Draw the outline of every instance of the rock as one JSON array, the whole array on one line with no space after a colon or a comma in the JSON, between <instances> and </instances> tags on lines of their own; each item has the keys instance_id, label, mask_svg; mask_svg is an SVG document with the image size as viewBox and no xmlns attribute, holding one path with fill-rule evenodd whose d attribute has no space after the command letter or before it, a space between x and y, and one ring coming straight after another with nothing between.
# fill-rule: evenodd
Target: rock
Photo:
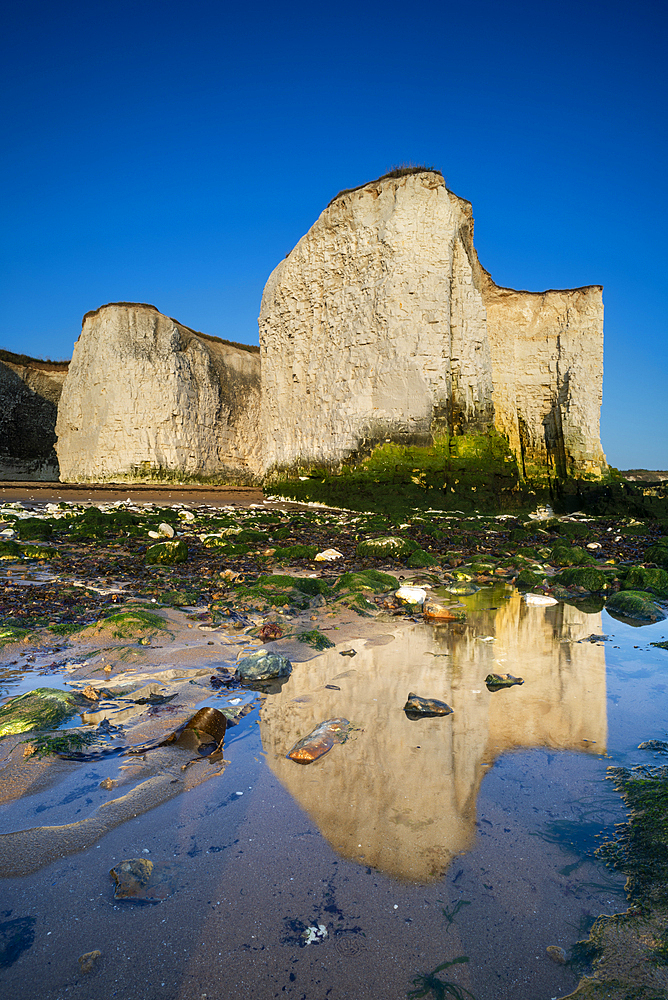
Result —
<instances>
[{"instance_id":1,"label":"rock","mask_svg":"<svg viewBox=\"0 0 668 1000\"><path fill-rule=\"evenodd\" d=\"M292 664L288 659L280 654L261 648L243 656L237 661L237 667L236 671L238 678L244 681L260 681L288 677L292 669Z\"/></svg>"},{"instance_id":2,"label":"rock","mask_svg":"<svg viewBox=\"0 0 668 1000\"><path fill-rule=\"evenodd\" d=\"M75 695L58 689L38 688L30 692L13 698L0 709L0 737L49 728L56 728L66 719L75 714L79 703Z\"/></svg>"},{"instance_id":3,"label":"rock","mask_svg":"<svg viewBox=\"0 0 668 1000\"><path fill-rule=\"evenodd\" d=\"M554 598L546 595L530 593L524 594L524 600L527 605L540 606L551 606L556 604L559 602Z\"/></svg>"},{"instance_id":4,"label":"rock","mask_svg":"<svg viewBox=\"0 0 668 1000\"><path fill-rule=\"evenodd\" d=\"M396 599L402 604L412 607L422 607L427 597L427 592L423 588L411 586L401 586L395 593Z\"/></svg>"},{"instance_id":5,"label":"rock","mask_svg":"<svg viewBox=\"0 0 668 1000\"><path fill-rule=\"evenodd\" d=\"M423 604L423 612L425 620L429 620L446 622L463 620L464 612L463 608L456 609L443 605L428 597Z\"/></svg>"},{"instance_id":6,"label":"rock","mask_svg":"<svg viewBox=\"0 0 668 1000\"><path fill-rule=\"evenodd\" d=\"M395 576L372 569L355 572L344 573L336 582L333 589L340 593L360 591L369 591L375 593L385 593L397 587L398 581Z\"/></svg>"},{"instance_id":7,"label":"rock","mask_svg":"<svg viewBox=\"0 0 668 1000\"><path fill-rule=\"evenodd\" d=\"M449 584L445 589L449 592L457 596L471 596L481 590L478 586L472 583L462 582Z\"/></svg>"},{"instance_id":8,"label":"rock","mask_svg":"<svg viewBox=\"0 0 668 1000\"><path fill-rule=\"evenodd\" d=\"M453 709L444 702L429 698L423 698L411 692L409 694L403 710L409 718L414 719L421 717L438 716L445 716L453 713Z\"/></svg>"},{"instance_id":9,"label":"rock","mask_svg":"<svg viewBox=\"0 0 668 1000\"><path fill-rule=\"evenodd\" d=\"M59 472L58 460L55 452L57 407L68 369L68 363L43 361L2 350L0 354L0 480L57 480Z\"/></svg>"},{"instance_id":10,"label":"rock","mask_svg":"<svg viewBox=\"0 0 668 1000\"><path fill-rule=\"evenodd\" d=\"M154 867L153 862L143 858L136 858L123 861L110 870L110 875L115 882L114 899L142 898L147 887Z\"/></svg>"},{"instance_id":11,"label":"rock","mask_svg":"<svg viewBox=\"0 0 668 1000\"><path fill-rule=\"evenodd\" d=\"M522 569L518 575L515 582L518 588L524 587L531 588L536 586L540 586L544 579L544 575L527 569Z\"/></svg>"},{"instance_id":12,"label":"rock","mask_svg":"<svg viewBox=\"0 0 668 1000\"><path fill-rule=\"evenodd\" d=\"M657 543L647 548L644 554L644 561L648 562L652 562L664 569L668 570L668 539L662 539Z\"/></svg>"},{"instance_id":13,"label":"rock","mask_svg":"<svg viewBox=\"0 0 668 1000\"><path fill-rule=\"evenodd\" d=\"M600 570L593 567L569 567L556 576L554 579L566 587L580 586L586 591L592 593L597 593L608 588L608 576Z\"/></svg>"},{"instance_id":14,"label":"rock","mask_svg":"<svg viewBox=\"0 0 668 1000\"><path fill-rule=\"evenodd\" d=\"M632 566L624 578L622 585L623 590L642 591L651 591L661 598L668 598L668 572L661 568L647 568L640 566Z\"/></svg>"},{"instance_id":15,"label":"rock","mask_svg":"<svg viewBox=\"0 0 668 1000\"><path fill-rule=\"evenodd\" d=\"M188 549L186 543L181 539L155 543L146 550L145 561L146 564L165 564L169 565L186 562L188 558Z\"/></svg>"},{"instance_id":16,"label":"rock","mask_svg":"<svg viewBox=\"0 0 668 1000\"><path fill-rule=\"evenodd\" d=\"M139 481L172 475L221 478L228 482L255 482L259 465L259 418L260 360L258 348L234 344L196 332L159 313L154 306L116 302L87 314L65 379L58 409L56 446L62 481L97 481L112 478Z\"/></svg>"},{"instance_id":17,"label":"rock","mask_svg":"<svg viewBox=\"0 0 668 1000\"><path fill-rule=\"evenodd\" d=\"M0 540L0 560L9 560L16 561L22 557L22 551L18 544L9 538L8 540Z\"/></svg>"},{"instance_id":18,"label":"rock","mask_svg":"<svg viewBox=\"0 0 668 1000\"><path fill-rule=\"evenodd\" d=\"M89 684L83 689L82 693L85 698L91 701L99 701L100 697L99 693L93 686Z\"/></svg>"},{"instance_id":19,"label":"rock","mask_svg":"<svg viewBox=\"0 0 668 1000\"><path fill-rule=\"evenodd\" d=\"M344 558L343 554L334 548L330 548L318 553L315 556L315 561L322 562L332 562Z\"/></svg>"},{"instance_id":20,"label":"rock","mask_svg":"<svg viewBox=\"0 0 668 1000\"><path fill-rule=\"evenodd\" d=\"M599 420L602 389L603 310L601 286L539 293L519 292L496 286L479 262L472 242L473 222L470 204L448 190L439 171L416 170L382 178L338 195L270 277L264 290L259 322L262 357L262 430L265 470L291 469L298 464L339 466L351 456L385 441L431 444L434 433L496 429L508 439L515 454L543 466L554 461L560 474L569 469L597 474L606 467L600 443ZM559 373L569 371L568 383Z\"/></svg>"},{"instance_id":21,"label":"rock","mask_svg":"<svg viewBox=\"0 0 668 1000\"><path fill-rule=\"evenodd\" d=\"M550 945L546 949L547 954L551 960L558 964L565 964L567 960L567 956L565 951L561 946Z\"/></svg>"},{"instance_id":22,"label":"rock","mask_svg":"<svg viewBox=\"0 0 668 1000\"><path fill-rule=\"evenodd\" d=\"M495 673L491 673L485 678L485 683L488 689L493 692L502 688L506 688L518 685L524 685L524 679L505 673L501 674Z\"/></svg>"},{"instance_id":23,"label":"rock","mask_svg":"<svg viewBox=\"0 0 668 1000\"><path fill-rule=\"evenodd\" d=\"M356 546L356 556L363 558L376 558L380 559L399 558L410 553L418 547L411 540L393 536L365 539Z\"/></svg>"},{"instance_id":24,"label":"rock","mask_svg":"<svg viewBox=\"0 0 668 1000\"><path fill-rule=\"evenodd\" d=\"M102 957L102 952L99 950L94 950L80 956L78 960L80 967L82 973L87 974L91 973L96 967L100 958Z\"/></svg>"},{"instance_id":25,"label":"rock","mask_svg":"<svg viewBox=\"0 0 668 1000\"><path fill-rule=\"evenodd\" d=\"M656 604L652 595L644 592L625 590L611 596L607 601L605 607L610 614L643 622L654 622L664 620L667 616Z\"/></svg>"},{"instance_id":26,"label":"rock","mask_svg":"<svg viewBox=\"0 0 668 1000\"><path fill-rule=\"evenodd\" d=\"M169 538L173 538L175 534L175 530L173 526L165 522L161 522L158 529L161 534Z\"/></svg>"},{"instance_id":27,"label":"rock","mask_svg":"<svg viewBox=\"0 0 668 1000\"><path fill-rule=\"evenodd\" d=\"M295 744L286 756L290 759L301 764L308 764L320 758L330 750L335 743L345 743L351 728L351 724L347 719L339 718L333 718L320 723L314 730Z\"/></svg>"},{"instance_id":28,"label":"rock","mask_svg":"<svg viewBox=\"0 0 668 1000\"><path fill-rule=\"evenodd\" d=\"M405 564L410 568L424 568L438 565L439 561L438 559L422 549L416 549L409 557Z\"/></svg>"}]
</instances>

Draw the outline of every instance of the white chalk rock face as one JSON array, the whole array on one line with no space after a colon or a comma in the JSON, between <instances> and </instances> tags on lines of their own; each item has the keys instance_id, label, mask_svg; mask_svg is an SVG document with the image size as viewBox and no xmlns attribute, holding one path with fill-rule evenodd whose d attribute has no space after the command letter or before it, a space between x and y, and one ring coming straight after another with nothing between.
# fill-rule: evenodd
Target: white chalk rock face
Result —
<instances>
[{"instance_id":1,"label":"white chalk rock face","mask_svg":"<svg viewBox=\"0 0 668 1000\"><path fill-rule=\"evenodd\" d=\"M97 481L113 479L140 481L161 475L192 476L224 482L256 482L259 466L259 354L251 348L247 349L192 331L147 305L122 303L106 305L84 317L82 332L76 344L58 408L56 448L62 481Z\"/></svg>"},{"instance_id":2,"label":"white chalk rock face","mask_svg":"<svg viewBox=\"0 0 668 1000\"><path fill-rule=\"evenodd\" d=\"M606 466L598 432L602 384L603 316L601 286L544 293L517 292L496 286L479 262L473 244L473 218L470 204L448 190L439 172L421 171L380 179L337 196L266 283L260 313L263 461L265 474L316 465L339 466L387 440L428 445L438 433L458 434L495 427L504 435L527 473L534 462L560 472L599 472Z\"/></svg>"},{"instance_id":3,"label":"white chalk rock face","mask_svg":"<svg viewBox=\"0 0 668 1000\"><path fill-rule=\"evenodd\" d=\"M274 270L264 290L260 318L265 468L287 468L301 461L337 464L361 448L389 439L428 444L435 424L451 425L454 408L462 430L489 426L493 417L491 371L483 302L463 240L471 221L469 204L448 191L440 174L427 172L372 183L337 197L283 262Z\"/></svg>"}]
</instances>

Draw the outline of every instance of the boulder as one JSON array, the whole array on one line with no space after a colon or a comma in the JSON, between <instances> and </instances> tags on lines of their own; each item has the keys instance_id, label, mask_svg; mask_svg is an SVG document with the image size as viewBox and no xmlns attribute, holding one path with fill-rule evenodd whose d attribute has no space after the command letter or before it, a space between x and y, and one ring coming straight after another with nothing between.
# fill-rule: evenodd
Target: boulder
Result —
<instances>
[{"instance_id":1,"label":"boulder","mask_svg":"<svg viewBox=\"0 0 668 1000\"><path fill-rule=\"evenodd\" d=\"M286 678L291 674L292 664L288 659L280 654L261 648L253 651L249 654L240 658L237 662L237 677L243 681L263 681L281 678Z\"/></svg>"}]
</instances>

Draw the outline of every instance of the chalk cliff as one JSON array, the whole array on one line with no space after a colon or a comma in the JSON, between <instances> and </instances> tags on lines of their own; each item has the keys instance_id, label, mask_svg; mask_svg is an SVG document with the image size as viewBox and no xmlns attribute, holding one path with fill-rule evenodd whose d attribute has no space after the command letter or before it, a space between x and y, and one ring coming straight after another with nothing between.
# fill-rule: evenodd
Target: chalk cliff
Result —
<instances>
[{"instance_id":1,"label":"chalk cliff","mask_svg":"<svg viewBox=\"0 0 668 1000\"><path fill-rule=\"evenodd\" d=\"M6 480L58 480L59 469L54 444L56 439L55 428L58 404L69 363L44 361L0 350L0 478Z\"/></svg>"},{"instance_id":2,"label":"chalk cliff","mask_svg":"<svg viewBox=\"0 0 668 1000\"><path fill-rule=\"evenodd\" d=\"M429 444L438 433L458 434L495 427L505 436L525 468L536 463L562 473L598 473L606 467L598 433L602 389L603 301L600 286L532 294L497 287L478 261L474 245L471 205L448 190L439 172L422 171L381 179L337 196L284 261L274 270L265 287L260 315L263 463L266 473L307 465L337 466L385 440Z\"/></svg>"},{"instance_id":3,"label":"chalk cliff","mask_svg":"<svg viewBox=\"0 0 668 1000\"><path fill-rule=\"evenodd\" d=\"M154 306L115 302L85 315L81 334L75 346L58 411L56 445L62 481L91 481L108 479L198 476L230 482L254 480L259 466L259 356L257 349L233 344L197 333L160 313Z\"/></svg>"}]
</instances>

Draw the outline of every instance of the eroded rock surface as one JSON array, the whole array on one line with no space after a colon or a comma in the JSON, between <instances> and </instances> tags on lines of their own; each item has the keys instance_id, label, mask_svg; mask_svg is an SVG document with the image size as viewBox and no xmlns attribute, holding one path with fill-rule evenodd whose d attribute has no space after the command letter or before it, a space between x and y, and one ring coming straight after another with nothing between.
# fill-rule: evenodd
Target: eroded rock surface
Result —
<instances>
[{"instance_id":1,"label":"eroded rock surface","mask_svg":"<svg viewBox=\"0 0 668 1000\"><path fill-rule=\"evenodd\" d=\"M55 428L58 404L69 363L41 361L6 351L0 351L0 478L7 480L57 480L59 470L54 444L56 439Z\"/></svg>"},{"instance_id":2,"label":"eroded rock surface","mask_svg":"<svg viewBox=\"0 0 668 1000\"><path fill-rule=\"evenodd\" d=\"M76 344L58 410L57 447L62 481L138 480L166 477L173 475L234 482L254 482L259 464L259 356L255 348L238 346L196 332L176 322L149 305L120 303L107 305L84 317L82 332Z\"/></svg>"},{"instance_id":3,"label":"eroded rock surface","mask_svg":"<svg viewBox=\"0 0 668 1000\"><path fill-rule=\"evenodd\" d=\"M472 206L448 190L440 173L425 171L381 179L337 196L268 280L263 297L260 318L263 399L262 422L265 472L321 464L334 467L385 440L429 444L437 433L463 433L497 427L508 439L520 462L552 466L556 472L599 472L606 466L598 432L602 385L602 302L600 286L532 294L497 287L479 263L473 244Z\"/></svg>"}]
</instances>

